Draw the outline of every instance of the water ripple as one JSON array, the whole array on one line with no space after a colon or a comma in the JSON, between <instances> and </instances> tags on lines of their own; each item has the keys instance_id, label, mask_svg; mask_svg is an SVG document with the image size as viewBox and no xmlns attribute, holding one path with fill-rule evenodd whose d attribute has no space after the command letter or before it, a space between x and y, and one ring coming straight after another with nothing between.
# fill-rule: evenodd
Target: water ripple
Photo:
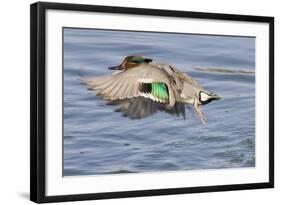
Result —
<instances>
[{"instance_id":1,"label":"water ripple","mask_svg":"<svg viewBox=\"0 0 281 205\"><path fill-rule=\"evenodd\" d=\"M241 167L255 167L255 38L242 38L196 35L120 32L98 30L70 29L65 29L64 60L64 176L110 174L123 174L143 172L226 168ZM163 62L170 63L192 76L207 89L223 96L224 100L208 104L202 107L207 119L207 125L202 125L192 107L187 108L186 119L161 113L139 120L131 120L114 111L115 106L109 106L92 91L88 91L79 81L79 76L110 75L111 71L106 67L118 64L126 55L144 55L153 58L155 62Z\"/></svg>"}]
</instances>

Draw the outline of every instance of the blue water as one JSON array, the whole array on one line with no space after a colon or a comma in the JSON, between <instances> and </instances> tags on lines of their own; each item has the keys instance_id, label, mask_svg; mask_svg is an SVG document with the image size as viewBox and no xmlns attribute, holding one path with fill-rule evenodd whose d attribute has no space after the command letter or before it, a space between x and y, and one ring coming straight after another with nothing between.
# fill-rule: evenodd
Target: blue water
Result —
<instances>
[{"instance_id":1,"label":"blue water","mask_svg":"<svg viewBox=\"0 0 281 205\"><path fill-rule=\"evenodd\" d=\"M139 32L75 29L64 29L64 176L105 174L139 172L209 169L245 167L255 167L255 38L247 37L233 37L202 35L174 34ZM101 98L96 96L94 91L89 91L79 80L79 75L86 76L110 75L111 71L106 67L119 64L126 55L142 55L153 58L155 62L161 62L175 65L178 69L189 74L208 90L223 96L224 100L212 102L202 107L207 119L207 125L202 125L193 110L187 108L186 121L181 117L172 116L165 113L157 113L147 118L139 120L131 120L114 111L116 107L107 105ZM209 68L223 68L218 72Z\"/></svg>"}]
</instances>

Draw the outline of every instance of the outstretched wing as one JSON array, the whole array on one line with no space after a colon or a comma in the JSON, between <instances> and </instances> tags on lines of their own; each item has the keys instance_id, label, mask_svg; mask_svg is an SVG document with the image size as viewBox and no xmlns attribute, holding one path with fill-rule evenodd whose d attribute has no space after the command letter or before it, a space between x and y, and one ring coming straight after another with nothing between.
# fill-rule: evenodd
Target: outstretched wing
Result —
<instances>
[{"instance_id":1,"label":"outstretched wing","mask_svg":"<svg viewBox=\"0 0 281 205\"><path fill-rule=\"evenodd\" d=\"M175 103L174 107L170 107L162 103L156 102L146 98L142 97L136 97L134 98L119 100L110 101L106 104L110 105L114 105L118 107L115 111L124 113L123 114L123 116L128 117L132 119L139 119L147 117L159 111L165 112L172 115L183 116L185 120L185 108L184 104L180 103Z\"/></svg>"},{"instance_id":2,"label":"outstretched wing","mask_svg":"<svg viewBox=\"0 0 281 205\"><path fill-rule=\"evenodd\" d=\"M120 72L114 75L101 77L83 78L82 82L87 85L89 89L95 90L97 95L101 96L105 99L110 101L128 99L141 96L156 102L173 105L175 104L174 94L169 82L169 75L163 70L155 66L140 66Z\"/></svg>"}]
</instances>

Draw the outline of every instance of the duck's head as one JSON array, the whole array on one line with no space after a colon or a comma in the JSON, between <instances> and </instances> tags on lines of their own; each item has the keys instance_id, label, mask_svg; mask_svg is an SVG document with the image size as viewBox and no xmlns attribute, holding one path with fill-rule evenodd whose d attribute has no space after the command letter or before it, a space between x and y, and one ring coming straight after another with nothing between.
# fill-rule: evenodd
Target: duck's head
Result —
<instances>
[{"instance_id":1,"label":"duck's head","mask_svg":"<svg viewBox=\"0 0 281 205\"><path fill-rule=\"evenodd\" d=\"M152 60L152 59L144 57L145 56L128 56L125 58L124 59L120 65L108 67L108 69L113 70L120 70L133 68L140 65L141 64L147 64L153 61Z\"/></svg>"}]
</instances>

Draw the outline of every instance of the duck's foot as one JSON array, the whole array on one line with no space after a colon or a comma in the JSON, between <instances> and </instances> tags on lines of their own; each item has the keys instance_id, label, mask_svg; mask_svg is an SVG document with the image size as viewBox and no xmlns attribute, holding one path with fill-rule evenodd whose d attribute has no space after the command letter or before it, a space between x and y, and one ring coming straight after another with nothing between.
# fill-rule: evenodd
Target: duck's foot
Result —
<instances>
[{"instance_id":1,"label":"duck's foot","mask_svg":"<svg viewBox=\"0 0 281 205\"><path fill-rule=\"evenodd\" d=\"M200 106L201 105L199 105L197 100L195 100L194 107L194 108L197 113L202 124L206 124L206 119L205 114L201 111Z\"/></svg>"}]
</instances>

